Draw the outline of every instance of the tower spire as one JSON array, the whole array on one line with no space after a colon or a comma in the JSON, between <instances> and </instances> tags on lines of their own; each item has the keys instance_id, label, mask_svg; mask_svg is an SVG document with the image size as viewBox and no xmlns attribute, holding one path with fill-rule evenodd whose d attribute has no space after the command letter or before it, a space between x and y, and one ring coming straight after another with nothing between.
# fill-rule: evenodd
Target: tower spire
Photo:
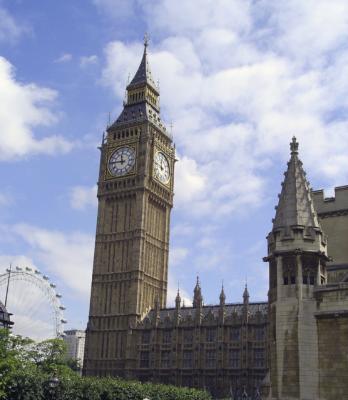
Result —
<instances>
[{"instance_id":1,"label":"tower spire","mask_svg":"<svg viewBox=\"0 0 348 400\"><path fill-rule=\"evenodd\" d=\"M193 307L195 308L202 307L203 303L203 299L199 280L199 276L197 276L196 286L195 286L194 290Z\"/></svg>"},{"instance_id":2,"label":"tower spire","mask_svg":"<svg viewBox=\"0 0 348 400\"><path fill-rule=\"evenodd\" d=\"M177 309L179 309L181 305L181 300L179 287L178 286L177 295L175 299L176 310Z\"/></svg>"},{"instance_id":3,"label":"tower spire","mask_svg":"<svg viewBox=\"0 0 348 400\"><path fill-rule=\"evenodd\" d=\"M249 303L249 298L250 298L247 286L247 284L245 284L245 287L243 295L243 303L246 305L250 304Z\"/></svg>"},{"instance_id":4,"label":"tower spire","mask_svg":"<svg viewBox=\"0 0 348 400\"><path fill-rule=\"evenodd\" d=\"M144 49L142 59L138 68L133 78L127 87L127 90L135 89L144 85L149 85L156 93L156 95L160 95L156 84L153 78L148 60L148 55L147 50L149 43L149 39L147 33L145 33L144 38Z\"/></svg>"},{"instance_id":5,"label":"tower spire","mask_svg":"<svg viewBox=\"0 0 348 400\"><path fill-rule=\"evenodd\" d=\"M302 226L306 228L310 227L316 229L320 229L318 218L314 208L309 183L306 178L306 174L302 167L302 163L298 157L298 150L299 144L294 136L293 136L290 146L291 157L287 169L279 198L279 203L276 209L276 215L273 221L273 229L284 229L289 232L289 228L297 226Z\"/></svg>"},{"instance_id":6,"label":"tower spire","mask_svg":"<svg viewBox=\"0 0 348 400\"><path fill-rule=\"evenodd\" d=\"M220 295L219 298L220 302L220 306L224 306L225 304L226 297L225 295L223 281L222 284Z\"/></svg>"}]
</instances>

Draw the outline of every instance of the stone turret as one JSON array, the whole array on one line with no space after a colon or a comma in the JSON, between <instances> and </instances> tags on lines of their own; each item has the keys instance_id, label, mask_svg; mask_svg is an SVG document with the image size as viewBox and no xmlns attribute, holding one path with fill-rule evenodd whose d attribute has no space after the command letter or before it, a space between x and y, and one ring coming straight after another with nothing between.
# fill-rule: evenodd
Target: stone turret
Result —
<instances>
[{"instance_id":1,"label":"stone turret","mask_svg":"<svg viewBox=\"0 0 348 400\"><path fill-rule=\"evenodd\" d=\"M180 315L181 303L181 299L179 289L178 287L177 295L175 299L175 312L174 314L175 324L178 325L180 321Z\"/></svg>"},{"instance_id":2,"label":"stone turret","mask_svg":"<svg viewBox=\"0 0 348 400\"><path fill-rule=\"evenodd\" d=\"M222 325L224 323L225 315L225 304L226 298L224 290L224 287L222 283L222 286L219 298L219 321Z\"/></svg>"},{"instance_id":3,"label":"stone turret","mask_svg":"<svg viewBox=\"0 0 348 400\"><path fill-rule=\"evenodd\" d=\"M199 278L197 275L197 280L196 285L194 289L193 308L195 308L195 320L198 325L202 322L203 315L202 311L203 303L203 299L200 285Z\"/></svg>"},{"instance_id":4,"label":"stone turret","mask_svg":"<svg viewBox=\"0 0 348 400\"><path fill-rule=\"evenodd\" d=\"M220 303L220 307L223 307L225 304L226 297L224 291L224 287L222 283L222 286L219 298L220 302L219 305Z\"/></svg>"},{"instance_id":5,"label":"stone turret","mask_svg":"<svg viewBox=\"0 0 348 400\"><path fill-rule=\"evenodd\" d=\"M201 308L203 305L203 299L200 285L199 278L197 275L197 278L196 285L194 289L193 306L195 308Z\"/></svg>"},{"instance_id":6,"label":"stone turret","mask_svg":"<svg viewBox=\"0 0 348 400\"><path fill-rule=\"evenodd\" d=\"M272 230L268 236L268 256L263 259L269 262L269 277L270 331L272 335L270 346L270 356L271 367L270 371L273 399L282 399L286 398L314 400L318 398L318 357L316 323L314 316L316 305L313 292L315 286L326 282L326 269L327 253L325 236L321 228L313 203L310 186L298 155L298 143L295 136L290 144L291 155L280 195Z\"/></svg>"},{"instance_id":7,"label":"stone turret","mask_svg":"<svg viewBox=\"0 0 348 400\"><path fill-rule=\"evenodd\" d=\"M175 306L176 310L180 310L181 306L181 299L179 289L178 289L176 298L175 299Z\"/></svg>"},{"instance_id":8,"label":"stone turret","mask_svg":"<svg viewBox=\"0 0 348 400\"><path fill-rule=\"evenodd\" d=\"M247 284L246 283L245 288L243 294L243 318L244 322L246 322L248 321L249 313L249 298L250 298L247 286Z\"/></svg>"}]
</instances>

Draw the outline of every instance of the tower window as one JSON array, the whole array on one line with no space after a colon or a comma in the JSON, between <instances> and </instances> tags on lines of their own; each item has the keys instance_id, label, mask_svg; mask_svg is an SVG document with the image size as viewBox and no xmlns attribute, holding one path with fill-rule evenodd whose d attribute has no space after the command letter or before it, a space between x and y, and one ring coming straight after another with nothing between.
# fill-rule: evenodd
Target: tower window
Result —
<instances>
[{"instance_id":1,"label":"tower window","mask_svg":"<svg viewBox=\"0 0 348 400\"><path fill-rule=\"evenodd\" d=\"M254 366L257 368L264 368L265 364L265 353L264 349L254 349Z\"/></svg>"},{"instance_id":2,"label":"tower window","mask_svg":"<svg viewBox=\"0 0 348 400\"><path fill-rule=\"evenodd\" d=\"M149 352L147 351L143 351L141 352L140 353L140 368L148 368L149 366Z\"/></svg>"},{"instance_id":3,"label":"tower window","mask_svg":"<svg viewBox=\"0 0 348 400\"><path fill-rule=\"evenodd\" d=\"M216 329L214 328L207 328L206 333L206 341L209 342L214 342L216 339Z\"/></svg>"},{"instance_id":4,"label":"tower window","mask_svg":"<svg viewBox=\"0 0 348 400\"><path fill-rule=\"evenodd\" d=\"M288 285L289 283L289 281L288 276L284 276L284 285Z\"/></svg>"},{"instance_id":5,"label":"tower window","mask_svg":"<svg viewBox=\"0 0 348 400\"><path fill-rule=\"evenodd\" d=\"M229 354L229 366L232 368L239 368L240 366L240 350L238 349L230 349Z\"/></svg>"},{"instance_id":6,"label":"tower window","mask_svg":"<svg viewBox=\"0 0 348 400\"><path fill-rule=\"evenodd\" d=\"M192 343L193 341L193 330L191 329L185 329L183 332L183 341L186 343Z\"/></svg>"},{"instance_id":7,"label":"tower window","mask_svg":"<svg viewBox=\"0 0 348 400\"><path fill-rule=\"evenodd\" d=\"M170 368L171 366L171 362L170 351L162 351L161 354L161 367L164 368Z\"/></svg>"},{"instance_id":8,"label":"tower window","mask_svg":"<svg viewBox=\"0 0 348 400\"><path fill-rule=\"evenodd\" d=\"M234 327L236 328L231 328L230 331L230 340L235 341L239 341L240 339L240 330L239 326L238 328Z\"/></svg>"},{"instance_id":9,"label":"tower window","mask_svg":"<svg viewBox=\"0 0 348 400\"><path fill-rule=\"evenodd\" d=\"M255 340L259 341L263 341L265 338L265 331L264 327L256 327L255 330Z\"/></svg>"},{"instance_id":10,"label":"tower window","mask_svg":"<svg viewBox=\"0 0 348 400\"><path fill-rule=\"evenodd\" d=\"M150 341L150 331L143 331L142 334L142 343L144 344L148 344Z\"/></svg>"},{"instance_id":11,"label":"tower window","mask_svg":"<svg viewBox=\"0 0 348 400\"><path fill-rule=\"evenodd\" d=\"M290 279L291 279L291 284L295 284L296 282L296 280L295 276L292 275Z\"/></svg>"},{"instance_id":12,"label":"tower window","mask_svg":"<svg viewBox=\"0 0 348 400\"><path fill-rule=\"evenodd\" d=\"M206 367L209 368L215 368L216 366L216 351L214 350L207 350L206 353Z\"/></svg>"},{"instance_id":13,"label":"tower window","mask_svg":"<svg viewBox=\"0 0 348 400\"><path fill-rule=\"evenodd\" d=\"M164 330L163 333L162 338L162 342L165 344L167 344L171 342L172 338L172 332L169 330Z\"/></svg>"},{"instance_id":14,"label":"tower window","mask_svg":"<svg viewBox=\"0 0 348 400\"><path fill-rule=\"evenodd\" d=\"M193 366L193 352L191 351L184 351L183 354L183 368L192 368Z\"/></svg>"}]
</instances>

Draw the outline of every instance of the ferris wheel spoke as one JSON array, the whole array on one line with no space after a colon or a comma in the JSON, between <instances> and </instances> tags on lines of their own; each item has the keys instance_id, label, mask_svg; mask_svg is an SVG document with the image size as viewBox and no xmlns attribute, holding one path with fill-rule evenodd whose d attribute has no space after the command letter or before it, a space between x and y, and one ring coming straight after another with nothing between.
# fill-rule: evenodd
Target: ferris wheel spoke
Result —
<instances>
[{"instance_id":1,"label":"ferris wheel spoke","mask_svg":"<svg viewBox=\"0 0 348 400\"><path fill-rule=\"evenodd\" d=\"M14 315L13 319L15 323L12 331L23 336L30 336L35 339L41 339L55 337L62 333L63 310L55 289L55 285L51 284L49 280L45 277L32 271L21 269L23 270L16 270L11 272L10 287L8 301L8 307ZM4 297L3 293L6 289L8 278L8 273L0 274L0 296Z\"/></svg>"}]
</instances>

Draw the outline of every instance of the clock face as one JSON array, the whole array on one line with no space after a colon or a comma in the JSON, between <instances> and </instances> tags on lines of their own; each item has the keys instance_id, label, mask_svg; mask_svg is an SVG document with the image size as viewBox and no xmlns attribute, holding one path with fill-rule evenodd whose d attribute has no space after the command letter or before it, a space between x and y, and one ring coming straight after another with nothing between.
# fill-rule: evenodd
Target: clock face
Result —
<instances>
[{"instance_id":1,"label":"clock face","mask_svg":"<svg viewBox=\"0 0 348 400\"><path fill-rule=\"evenodd\" d=\"M166 184L169 182L170 178L170 172L169 163L165 155L161 152L157 152L155 153L154 162L154 175L161 183Z\"/></svg>"},{"instance_id":2,"label":"clock face","mask_svg":"<svg viewBox=\"0 0 348 400\"><path fill-rule=\"evenodd\" d=\"M122 176L126 174L134 167L135 163L135 152L134 148L128 146L124 146L119 148L114 151L109 159L108 166L109 171L111 175L116 176Z\"/></svg>"}]
</instances>

